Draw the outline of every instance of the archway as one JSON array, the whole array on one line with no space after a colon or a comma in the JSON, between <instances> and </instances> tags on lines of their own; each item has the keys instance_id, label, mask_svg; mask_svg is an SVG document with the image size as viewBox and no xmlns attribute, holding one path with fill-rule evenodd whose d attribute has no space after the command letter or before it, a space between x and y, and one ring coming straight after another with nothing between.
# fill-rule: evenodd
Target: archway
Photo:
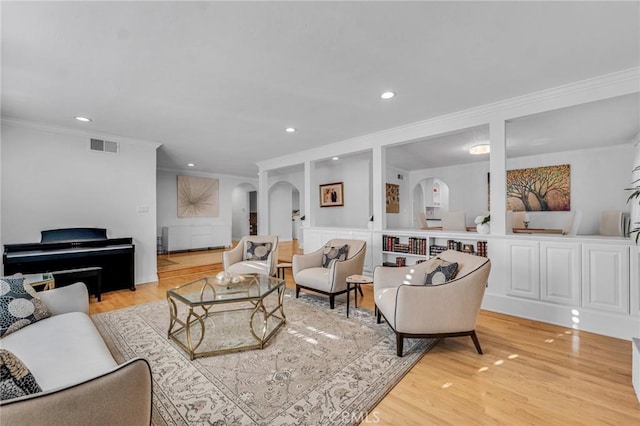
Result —
<instances>
[{"instance_id":1,"label":"archway","mask_svg":"<svg viewBox=\"0 0 640 426\"><path fill-rule=\"evenodd\" d=\"M237 241L246 235L255 235L257 232L257 189L253 184L247 183L243 183L236 186L232 191L232 240Z\"/></svg>"},{"instance_id":2,"label":"archway","mask_svg":"<svg viewBox=\"0 0 640 426\"><path fill-rule=\"evenodd\" d=\"M419 216L426 220L429 226L440 226L439 223L428 223L429 221L438 222L441 218L442 212L449 212L449 186L439 178L431 177L422 179L414 188L413 193L413 206L415 226L419 228L425 225L420 223Z\"/></svg>"},{"instance_id":3,"label":"archway","mask_svg":"<svg viewBox=\"0 0 640 426\"><path fill-rule=\"evenodd\" d=\"M298 238L299 234L298 230L293 228L299 225L299 217L300 205L300 192L298 188L289 181L277 181L270 186L269 191L269 234L277 235L281 241L291 241Z\"/></svg>"}]
</instances>

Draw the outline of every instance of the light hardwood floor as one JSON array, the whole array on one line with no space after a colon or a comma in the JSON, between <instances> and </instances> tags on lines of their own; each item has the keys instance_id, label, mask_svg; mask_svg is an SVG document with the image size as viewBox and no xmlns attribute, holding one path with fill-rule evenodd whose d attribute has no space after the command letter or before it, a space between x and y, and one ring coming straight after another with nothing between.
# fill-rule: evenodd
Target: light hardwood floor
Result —
<instances>
[{"instance_id":1,"label":"light hardwood floor","mask_svg":"<svg viewBox=\"0 0 640 426\"><path fill-rule=\"evenodd\" d=\"M640 425L640 405L631 384L631 342L491 312L481 311L477 331L485 355L477 355L470 338L446 338L421 359L418 363L371 412L362 414L363 424L394 425L485 425L494 424L517 425L564 425L573 424L596 425ZM159 282L140 285L135 293L125 290L103 294L103 302L91 301L91 313L103 312L137 304L164 299L168 288L193 280L205 274L215 274L221 270L221 250L158 256L164 265L166 260L176 263L159 266ZM280 260L289 261L298 248L295 243L280 242ZM364 286L365 295L360 306L373 310L371 286ZM286 278L288 287L295 288L289 269Z\"/></svg>"}]
</instances>

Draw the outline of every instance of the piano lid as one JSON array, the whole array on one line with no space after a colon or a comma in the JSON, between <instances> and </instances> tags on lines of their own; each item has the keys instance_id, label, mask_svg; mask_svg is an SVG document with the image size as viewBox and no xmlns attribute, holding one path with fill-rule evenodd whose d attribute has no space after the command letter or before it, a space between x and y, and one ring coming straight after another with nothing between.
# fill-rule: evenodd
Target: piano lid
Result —
<instances>
[{"instance_id":1,"label":"piano lid","mask_svg":"<svg viewBox=\"0 0 640 426\"><path fill-rule=\"evenodd\" d=\"M41 243L51 243L71 241L100 240L107 240L107 234L106 229L100 228L64 228L62 229L57 229L41 231Z\"/></svg>"}]
</instances>

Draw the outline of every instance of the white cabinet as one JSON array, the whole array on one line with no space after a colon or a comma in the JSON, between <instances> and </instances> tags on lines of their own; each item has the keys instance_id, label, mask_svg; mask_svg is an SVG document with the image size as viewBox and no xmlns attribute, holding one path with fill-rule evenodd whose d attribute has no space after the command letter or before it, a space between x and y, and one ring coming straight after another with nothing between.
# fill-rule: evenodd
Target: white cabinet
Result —
<instances>
[{"instance_id":1,"label":"white cabinet","mask_svg":"<svg viewBox=\"0 0 640 426\"><path fill-rule=\"evenodd\" d=\"M170 252L219 247L227 247L231 245L231 227L227 225L194 225L192 226L174 226L164 227L162 228L164 250Z\"/></svg>"},{"instance_id":2,"label":"white cabinet","mask_svg":"<svg viewBox=\"0 0 640 426\"><path fill-rule=\"evenodd\" d=\"M569 243L542 241L540 244L540 299L546 301L574 306L579 306L581 302L581 244L577 243Z\"/></svg>"},{"instance_id":3,"label":"white cabinet","mask_svg":"<svg viewBox=\"0 0 640 426\"><path fill-rule=\"evenodd\" d=\"M629 246L609 244L583 244L583 307L596 309L602 311L621 313L629 314Z\"/></svg>"},{"instance_id":4,"label":"white cabinet","mask_svg":"<svg viewBox=\"0 0 640 426\"><path fill-rule=\"evenodd\" d=\"M538 242L512 240L507 242L507 251L509 258L507 263L509 284L508 294L516 296L534 299L539 299L540 291L540 282L539 273L540 267L539 250L539 246Z\"/></svg>"}]
</instances>

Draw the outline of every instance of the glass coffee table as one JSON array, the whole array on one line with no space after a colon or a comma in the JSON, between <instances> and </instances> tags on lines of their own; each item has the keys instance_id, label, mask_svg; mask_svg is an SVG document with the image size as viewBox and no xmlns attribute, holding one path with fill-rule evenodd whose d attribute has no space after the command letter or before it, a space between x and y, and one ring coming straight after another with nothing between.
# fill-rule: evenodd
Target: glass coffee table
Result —
<instances>
[{"instance_id":1,"label":"glass coffee table","mask_svg":"<svg viewBox=\"0 0 640 426\"><path fill-rule=\"evenodd\" d=\"M170 314L168 338L174 340L192 358L255 349L262 349L269 340L286 322L283 304L285 289L285 281L278 278L261 275L252 274L241 276L241 282L235 283L219 284L215 276L201 278L197 280L166 291Z\"/></svg>"}]
</instances>

